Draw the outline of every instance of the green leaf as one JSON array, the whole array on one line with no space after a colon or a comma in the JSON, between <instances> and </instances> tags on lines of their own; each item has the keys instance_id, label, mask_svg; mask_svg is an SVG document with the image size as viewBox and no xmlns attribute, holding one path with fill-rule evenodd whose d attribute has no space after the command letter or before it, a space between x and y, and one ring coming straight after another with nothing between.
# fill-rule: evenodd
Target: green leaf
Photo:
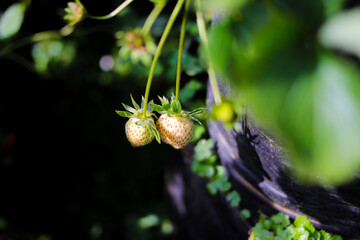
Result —
<instances>
[{"instance_id":1,"label":"green leaf","mask_svg":"<svg viewBox=\"0 0 360 240\"><path fill-rule=\"evenodd\" d=\"M16 3L10 6L4 13L1 17L0 20L0 38L1 40L6 39L16 34L20 29L23 22L24 15L25 11L25 2L21 3Z\"/></svg>"},{"instance_id":2,"label":"green leaf","mask_svg":"<svg viewBox=\"0 0 360 240\"><path fill-rule=\"evenodd\" d=\"M206 128L204 126L200 125L195 125L194 128L194 132L195 130L194 136L192 140L192 142L195 142L199 140L206 131Z\"/></svg>"},{"instance_id":3,"label":"green leaf","mask_svg":"<svg viewBox=\"0 0 360 240\"><path fill-rule=\"evenodd\" d=\"M212 177L215 173L214 167L208 164L205 164L197 161L193 161L192 166L192 171L198 173L200 176L205 177Z\"/></svg>"},{"instance_id":4,"label":"green leaf","mask_svg":"<svg viewBox=\"0 0 360 240\"><path fill-rule=\"evenodd\" d=\"M310 178L319 180L329 184L339 184L354 178L360 167L360 127L360 72L356 67L345 61L332 55L322 55L312 84L313 107L312 126L313 131L312 152L312 156L311 161L304 159L297 161L300 176L306 179Z\"/></svg>"},{"instance_id":5,"label":"green leaf","mask_svg":"<svg viewBox=\"0 0 360 240\"><path fill-rule=\"evenodd\" d=\"M151 106L153 109L154 110L159 113L162 114L164 114L162 113L166 111L165 110L162 106L155 104L151 104Z\"/></svg>"},{"instance_id":6,"label":"green leaf","mask_svg":"<svg viewBox=\"0 0 360 240\"><path fill-rule=\"evenodd\" d=\"M147 107L147 111L151 113L152 112L153 112L152 104L153 106L154 103L152 99L149 103L148 101Z\"/></svg>"},{"instance_id":7,"label":"green leaf","mask_svg":"<svg viewBox=\"0 0 360 240\"><path fill-rule=\"evenodd\" d=\"M319 39L322 45L329 48L336 49L349 53L356 55L358 57L360 57L360 44L359 46L360 38L360 31L359 27L360 23L360 6L340 13L331 18L327 21L325 23L320 30ZM342 2L344 1L329 1L323 0L330 3Z\"/></svg>"},{"instance_id":8,"label":"green leaf","mask_svg":"<svg viewBox=\"0 0 360 240\"><path fill-rule=\"evenodd\" d=\"M270 231L264 228L264 225L261 223L257 223L253 229L252 230L255 235L255 236L259 237L255 239L271 239L272 235Z\"/></svg>"},{"instance_id":9,"label":"green leaf","mask_svg":"<svg viewBox=\"0 0 360 240\"><path fill-rule=\"evenodd\" d=\"M331 236L331 234L323 230L320 230L319 232L321 236L321 239L324 240L330 240Z\"/></svg>"},{"instance_id":10,"label":"green leaf","mask_svg":"<svg viewBox=\"0 0 360 240\"><path fill-rule=\"evenodd\" d=\"M235 207L239 206L241 199L240 194L235 190L233 190L233 191L227 194L226 197L227 201L229 201L231 205L231 206Z\"/></svg>"},{"instance_id":11,"label":"green leaf","mask_svg":"<svg viewBox=\"0 0 360 240\"><path fill-rule=\"evenodd\" d=\"M140 107L133 98L131 93L130 95L132 102L132 103L136 110L139 110L140 108Z\"/></svg>"},{"instance_id":12,"label":"green leaf","mask_svg":"<svg viewBox=\"0 0 360 240\"><path fill-rule=\"evenodd\" d=\"M225 169L223 165L217 165L216 168L216 175L217 177L224 176L225 176Z\"/></svg>"},{"instance_id":13,"label":"green leaf","mask_svg":"<svg viewBox=\"0 0 360 240\"><path fill-rule=\"evenodd\" d=\"M299 228L295 228L295 237L293 238L297 239L302 240L307 240L309 236L309 232L307 231L306 230L304 227L297 227Z\"/></svg>"},{"instance_id":14,"label":"green leaf","mask_svg":"<svg viewBox=\"0 0 360 240\"><path fill-rule=\"evenodd\" d=\"M145 99L143 95L142 98L141 105L141 109L144 109L144 103Z\"/></svg>"},{"instance_id":15,"label":"green leaf","mask_svg":"<svg viewBox=\"0 0 360 240\"><path fill-rule=\"evenodd\" d=\"M199 114L203 114L207 112L207 108L199 108L192 110L189 114L190 116Z\"/></svg>"},{"instance_id":16,"label":"green leaf","mask_svg":"<svg viewBox=\"0 0 360 240\"><path fill-rule=\"evenodd\" d=\"M136 113L136 109L133 108L125 104L122 104L124 108L128 111L132 113Z\"/></svg>"},{"instance_id":17,"label":"green leaf","mask_svg":"<svg viewBox=\"0 0 360 240\"><path fill-rule=\"evenodd\" d=\"M309 225L310 224L311 224L308 218L306 217L308 216L297 216L294 221L294 225L299 228L300 227L305 227Z\"/></svg>"},{"instance_id":18,"label":"green leaf","mask_svg":"<svg viewBox=\"0 0 360 240\"><path fill-rule=\"evenodd\" d=\"M280 211L278 214L274 215L271 216L271 220L276 224L281 224L283 222L283 218L286 216L282 213Z\"/></svg>"},{"instance_id":19,"label":"green leaf","mask_svg":"<svg viewBox=\"0 0 360 240\"><path fill-rule=\"evenodd\" d=\"M117 110L115 111L119 116L124 117L128 117L128 118L132 116L134 114L130 114L132 113L125 111L121 111Z\"/></svg>"},{"instance_id":20,"label":"green leaf","mask_svg":"<svg viewBox=\"0 0 360 240\"><path fill-rule=\"evenodd\" d=\"M295 174L302 180L318 184L327 184L336 185L354 179L360 168L360 108L360 71L356 66L319 48L317 42L308 39L312 34L306 26L285 14L276 6L258 3L249 3L238 23L228 19L216 25L212 31L209 41L212 60L217 71L232 82L232 86L236 86L246 101L246 105L250 109L255 122L260 122L270 133L276 141L279 137L283 138L284 147L289 150L289 161ZM360 9L352 9L345 13L355 21L348 20L344 26L352 26L346 36L355 42L351 42L353 48L351 53L356 53L358 47L356 43L358 28L353 28L360 17ZM328 30L336 38L342 38L338 31ZM307 5L314 3L318 5L320 1L306 1ZM327 46L323 40L320 36L323 46ZM342 31L346 31L341 26L337 26ZM343 46L348 46L345 38ZM290 4L298 2L293 0Z\"/></svg>"},{"instance_id":21,"label":"green leaf","mask_svg":"<svg viewBox=\"0 0 360 240\"><path fill-rule=\"evenodd\" d=\"M251 212L247 209L243 209L240 213L241 220L242 219L244 220L250 218L251 214Z\"/></svg>"},{"instance_id":22,"label":"green leaf","mask_svg":"<svg viewBox=\"0 0 360 240\"><path fill-rule=\"evenodd\" d=\"M170 103L169 100L164 96L162 99L159 95L159 98L163 107L165 110L166 111L168 111L169 110L171 106L170 107Z\"/></svg>"},{"instance_id":23,"label":"green leaf","mask_svg":"<svg viewBox=\"0 0 360 240\"><path fill-rule=\"evenodd\" d=\"M203 139L201 140L200 140L196 146L195 145L193 159L196 161L203 161L211 157L212 153L212 148L214 147L214 143L212 139L208 139L208 140Z\"/></svg>"},{"instance_id":24,"label":"green leaf","mask_svg":"<svg viewBox=\"0 0 360 240\"><path fill-rule=\"evenodd\" d=\"M219 191L223 191L221 192L227 191L231 188L231 184L232 183L228 182L228 178L225 176L222 176L218 177L214 180L207 184L207 187L209 191L211 194L215 194Z\"/></svg>"},{"instance_id":25,"label":"green leaf","mask_svg":"<svg viewBox=\"0 0 360 240\"><path fill-rule=\"evenodd\" d=\"M171 103L171 107L172 111L176 114L180 114L182 109L181 106L180 102L178 100L174 99L173 99Z\"/></svg>"},{"instance_id":26,"label":"green leaf","mask_svg":"<svg viewBox=\"0 0 360 240\"><path fill-rule=\"evenodd\" d=\"M202 125L202 124L196 117L190 116L189 117L190 119L194 121L200 125Z\"/></svg>"},{"instance_id":27,"label":"green leaf","mask_svg":"<svg viewBox=\"0 0 360 240\"><path fill-rule=\"evenodd\" d=\"M150 124L150 128L153 135L154 133L154 136L156 140L159 144L161 144L161 140L160 135L154 124L150 123L149 126Z\"/></svg>"}]
</instances>

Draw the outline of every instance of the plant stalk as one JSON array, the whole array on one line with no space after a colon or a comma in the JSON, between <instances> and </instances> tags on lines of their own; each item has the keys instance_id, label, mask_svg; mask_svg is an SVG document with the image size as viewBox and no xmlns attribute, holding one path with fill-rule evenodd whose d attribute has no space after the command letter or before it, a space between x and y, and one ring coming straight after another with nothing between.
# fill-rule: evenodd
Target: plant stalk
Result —
<instances>
[{"instance_id":1,"label":"plant stalk","mask_svg":"<svg viewBox=\"0 0 360 240\"><path fill-rule=\"evenodd\" d=\"M180 11L185 0L178 0L178 1L171 14L167 24L162 35L155 53L151 66L148 78L145 92L144 103L144 109L143 116L146 117L147 106L148 102L149 95L152 82L156 65L161 52L163 46L169 34L174 22Z\"/></svg>"},{"instance_id":2,"label":"plant stalk","mask_svg":"<svg viewBox=\"0 0 360 240\"><path fill-rule=\"evenodd\" d=\"M211 59L210 60L209 44L207 36L205 22L203 14L201 10L201 5L200 0L196 0L196 12L197 24L200 38L204 46L208 59L208 70L209 78L212 90L214 96L214 100L216 105L221 104L222 101L221 96L219 89L215 71Z\"/></svg>"},{"instance_id":3,"label":"plant stalk","mask_svg":"<svg viewBox=\"0 0 360 240\"><path fill-rule=\"evenodd\" d=\"M182 67L182 57L184 45L186 30L186 26L188 13L190 4L190 0L186 0L185 5L185 10L182 23L180 37L179 43L178 60L177 64L176 81L176 87L175 94L176 100L179 100L180 83L180 79Z\"/></svg>"},{"instance_id":4,"label":"plant stalk","mask_svg":"<svg viewBox=\"0 0 360 240\"><path fill-rule=\"evenodd\" d=\"M36 33L32 35L19 40L9 44L0 49L0 58L10 53L14 50L16 49L24 46L31 43L38 42L45 40L52 39L58 39L64 36L61 31L57 31L53 30L55 31L47 31Z\"/></svg>"},{"instance_id":5,"label":"plant stalk","mask_svg":"<svg viewBox=\"0 0 360 240\"><path fill-rule=\"evenodd\" d=\"M163 4L159 3L161 4L156 4L155 6L147 18L143 26L142 31L144 35L148 34L150 31L155 21L165 6L167 4Z\"/></svg>"},{"instance_id":6,"label":"plant stalk","mask_svg":"<svg viewBox=\"0 0 360 240\"><path fill-rule=\"evenodd\" d=\"M133 3L133 0L126 0L121 4L114 10L110 13L104 16L98 16L86 15L90 18L100 20L104 20L109 19L115 16L128 6L132 1Z\"/></svg>"}]
</instances>

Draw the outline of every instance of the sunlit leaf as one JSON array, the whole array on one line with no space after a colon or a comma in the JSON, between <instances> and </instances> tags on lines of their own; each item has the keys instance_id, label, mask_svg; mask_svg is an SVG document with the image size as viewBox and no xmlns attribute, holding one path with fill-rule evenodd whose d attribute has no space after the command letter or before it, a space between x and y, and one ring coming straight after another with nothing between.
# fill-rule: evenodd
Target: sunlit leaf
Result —
<instances>
[{"instance_id":1,"label":"sunlit leaf","mask_svg":"<svg viewBox=\"0 0 360 240\"><path fill-rule=\"evenodd\" d=\"M192 142L198 141L206 131L206 128L204 126L200 125L195 125L194 128L194 136L192 140Z\"/></svg>"},{"instance_id":2,"label":"sunlit leaf","mask_svg":"<svg viewBox=\"0 0 360 240\"><path fill-rule=\"evenodd\" d=\"M5 39L10 37L16 34L20 29L23 22L24 15L25 11L25 4L24 2L22 3L16 3L10 6L4 13L1 17L0 20L0 39Z\"/></svg>"},{"instance_id":3,"label":"sunlit leaf","mask_svg":"<svg viewBox=\"0 0 360 240\"><path fill-rule=\"evenodd\" d=\"M178 100L174 99L173 99L171 103L171 107L173 112L176 114L180 114L182 109L181 106L180 102Z\"/></svg>"},{"instance_id":4,"label":"sunlit leaf","mask_svg":"<svg viewBox=\"0 0 360 240\"><path fill-rule=\"evenodd\" d=\"M320 41L325 47L332 48L339 50L356 55L360 58L360 8L360 7L348 10L336 15L328 20L322 27L319 36ZM335 1L328 1L331 2L337 2Z\"/></svg>"},{"instance_id":5,"label":"sunlit leaf","mask_svg":"<svg viewBox=\"0 0 360 240\"><path fill-rule=\"evenodd\" d=\"M195 145L194 152L195 152L193 157L195 161L203 161L211 157L212 153L212 148L214 147L214 143L212 139L208 139L208 140L203 139L201 140L200 140L196 146Z\"/></svg>"},{"instance_id":6,"label":"sunlit leaf","mask_svg":"<svg viewBox=\"0 0 360 240\"><path fill-rule=\"evenodd\" d=\"M138 109L139 111L140 107L133 98L131 93L130 95L133 105L137 111Z\"/></svg>"},{"instance_id":7,"label":"sunlit leaf","mask_svg":"<svg viewBox=\"0 0 360 240\"><path fill-rule=\"evenodd\" d=\"M317 69L313 91L314 117L313 121L314 137L314 157L313 162L309 163L310 169L315 173L325 178L326 182L337 183L354 178L360 167L360 81L360 73L355 67L339 58L334 57L331 55L325 55L320 58L320 63Z\"/></svg>"},{"instance_id":8,"label":"sunlit leaf","mask_svg":"<svg viewBox=\"0 0 360 240\"><path fill-rule=\"evenodd\" d=\"M119 116L124 117L131 117L132 115L132 113L125 111L119 111L117 110L115 111Z\"/></svg>"},{"instance_id":9,"label":"sunlit leaf","mask_svg":"<svg viewBox=\"0 0 360 240\"><path fill-rule=\"evenodd\" d=\"M132 113L135 113L136 111L137 110L125 104L122 104L124 108L128 111Z\"/></svg>"},{"instance_id":10,"label":"sunlit leaf","mask_svg":"<svg viewBox=\"0 0 360 240\"><path fill-rule=\"evenodd\" d=\"M160 135L158 131L154 125L155 124L150 124L149 123L150 127L152 133L155 137L156 140L160 145L161 143Z\"/></svg>"}]
</instances>

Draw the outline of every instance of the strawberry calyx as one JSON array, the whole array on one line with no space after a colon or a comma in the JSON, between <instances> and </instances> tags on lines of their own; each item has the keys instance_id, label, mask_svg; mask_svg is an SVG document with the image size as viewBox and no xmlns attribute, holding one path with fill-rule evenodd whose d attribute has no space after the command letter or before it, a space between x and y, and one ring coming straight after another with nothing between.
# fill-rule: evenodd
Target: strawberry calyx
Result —
<instances>
[{"instance_id":1,"label":"strawberry calyx","mask_svg":"<svg viewBox=\"0 0 360 240\"><path fill-rule=\"evenodd\" d=\"M142 97L142 102L140 106L139 106L133 98L131 94L130 96L132 101L133 107L129 106L125 104L122 104L126 111L115 110L115 111L119 116L124 117L130 118L134 118L137 120L133 122L139 126L147 126L148 130L149 128L151 133L155 137L156 141L160 144L161 142L159 133L154 123L153 117L156 117L151 106L154 103L151 100L147 106L146 114L144 116L144 97Z\"/></svg>"},{"instance_id":2,"label":"strawberry calyx","mask_svg":"<svg viewBox=\"0 0 360 240\"><path fill-rule=\"evenodd\" d=\"M153 110L154 110L160 114L166 114L171 117L173 117L180 116L189 118L197 122L197 123L201 124L201 122L193 115L201 114L206 112L206 108L198 108L191 111L187 111L183 110L180 101L174 97L174 94L171 98L170 102L165 96L161 97L159 95L159 99L161 103L161 105L153 104L155 103L150 103L151 106Z\"/></svg>"}]
</instances>

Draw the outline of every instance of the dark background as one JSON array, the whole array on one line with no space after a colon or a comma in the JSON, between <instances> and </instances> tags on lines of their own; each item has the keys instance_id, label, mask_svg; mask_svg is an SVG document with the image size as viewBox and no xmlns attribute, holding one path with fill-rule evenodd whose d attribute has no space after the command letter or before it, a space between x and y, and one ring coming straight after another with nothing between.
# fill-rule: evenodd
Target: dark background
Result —
<instances>
[{"instance_id":1,"label":"dark background","mask_svg":"<svg viewBox=\"0 0 360 240\"><path fill-rule=\"evenodd\" d=\"M7 58L0 58L0 239L168 239L171 235L162 234L159 226L143 230L137 227L138 219L153 213L162 221L168 218L168 207L165 196L163 179L165 164L180 154L166 146L154 143L142 148L133 149L127 141L124 132L125 119L121 118L115 114L115 109L122 109L121 103L130 104L130 92L139 102L145 88L146 78L134 81L133 76L121 77L115 74L102 72L98 64L100 57L113 51L115 46L114 32L127 24L116 18L105 21L86 20L79 26L79 30L64 39L75 42L77 50L76 57L72 64L64 68L51 67L46 76L29 70L20 64ZM0 48L11 42L37 32L59 29L65 25L63 16L67 1L46 1L37 0L32 2L26 13L23 25L17 36L5 42L0 42ZM92 15L105 15L114 9L119 1L82 1ZM143 21L152 8L152 3L148 1L135 1L131 6L134 16L138 16L139 22ZM159 81L153 84L151 98L167 90L170 84ZM15 53L31 61L31 44L15 50ZM4 11L13 1L1 0L0 10ZM105 84L99 80L101 74L107 74L109 81ZM167 8L163 14L170 13Z\"/></svg>"}]
</instances>

